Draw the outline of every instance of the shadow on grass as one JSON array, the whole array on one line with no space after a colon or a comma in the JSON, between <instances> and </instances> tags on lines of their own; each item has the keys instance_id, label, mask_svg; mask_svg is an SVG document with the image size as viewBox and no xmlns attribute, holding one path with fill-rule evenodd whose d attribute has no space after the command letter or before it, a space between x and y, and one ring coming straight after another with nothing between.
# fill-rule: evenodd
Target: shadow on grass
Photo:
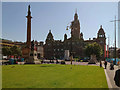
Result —
<instances>
[{"instance_id":1,"label":"shadow on grass","mask_svg":"<svg viewBox=\"0 0 120 90\"><path fill-rule=\"evenodd\" d=\"M46 65L44 66L45 65L39 67L55 67L55 65Z\"/></svg>"}]
</instances>

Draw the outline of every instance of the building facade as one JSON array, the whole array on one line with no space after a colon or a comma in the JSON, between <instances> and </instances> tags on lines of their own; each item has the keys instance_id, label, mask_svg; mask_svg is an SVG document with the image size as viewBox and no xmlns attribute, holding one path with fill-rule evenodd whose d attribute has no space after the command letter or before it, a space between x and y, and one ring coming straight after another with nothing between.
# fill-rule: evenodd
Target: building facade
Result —
<instances>
[{"instance_id":1,"label":"building facade","mask_svg":"<svg viewBox=\"0 0 120 90\"><path fill-rule=\"evenodd\" d=\"M117 50L117 57L120 58L120 48L118 49Z\"/></svg>"},{"instance_id":2,"label":"building facade","mask_svg":"<svg viewBox=\"0 0 120 90\"><path fill-rule=\"evenodd\" d=\"M0 39L0 44L1 48L4 47L11 47L16 46L21 48L25 43L21 42L14 41L5 39Z\"/></svg>"},{"instance_id":3,"label":"building facade","mask_svg":"<svg viewBox=\"0 0 120 90\"><path fill-rule=\"evenodd\" d=\"M38 59L44 58L44 53L43 42L41 42L37 44L37 55Z\"/></svg>"},{"instance_id":4,"label":"building facade","mask_svg":"<svg viewBox=\"0 0 120 90\"><path fill-rule=\"evenodd\" d=\"M110 58L114 58L115 56L115 47L110 47L109 50L109 56Z\"/></svg>"},{"instance_id":5,"label":"building facade","mask_svg":"<svg viewBox=\"0 0 120 90\"><path fill-rule=\"evenodd\" d=\"M85 57L84 51L85 47L87 44L96 42L97 43L102 47L103 51L103 56L102 56L103 58L106 51L105 49L106 43L106 38L105 33L102 27L102 26L101 24L99 31L98 29L97 38L93 38L93 40L84 40L83 35L82 31L81 33L80 30L80 23L79 21L77 11L74 16L74 20L72 21L70 26L71 32L71 37L69 38L68 39L66 34L64 35L64 39L63 41L59 40L54 40L54 37L51 31L51 29L49 32L46 39L44 46L44 57L47 59L53 59L55 58L60 59L64 59L65 51L65 50L69 50L70 52L73 56L74 57L78 57L82 58Z\"/></svg>"}]
</instances>

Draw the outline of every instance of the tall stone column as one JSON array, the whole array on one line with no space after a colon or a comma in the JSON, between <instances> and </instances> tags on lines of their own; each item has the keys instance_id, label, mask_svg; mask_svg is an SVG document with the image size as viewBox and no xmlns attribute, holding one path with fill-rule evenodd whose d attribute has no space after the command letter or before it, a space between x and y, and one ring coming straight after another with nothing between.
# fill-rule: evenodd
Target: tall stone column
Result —
<instances>
[{"instance_id":1,"label":"tall stone column","mask_svg":"<svg viewBox=\"0 0 120 90\"><path fill-rule=\"evenodd\" d=\"M31 63L30 59L31 47L31 17L32 19L30 9L30 4L28 7L28 15L26 16L27 20L27 34L26 47L22 48L22 56L25 60L26 63Z\"/></svg>"},{"instance_id":2,"label":"tall stone column","mask_svg":"<svg viewBox=\"0 0 120 90\"><path fill-rule=\"evenodd\" d=\"M31 19L32 17L31 16L30 5L28 7L28 15L26 16L27 20L27 47L30 48L31 48Z\"/></svg>"}]
</instances>

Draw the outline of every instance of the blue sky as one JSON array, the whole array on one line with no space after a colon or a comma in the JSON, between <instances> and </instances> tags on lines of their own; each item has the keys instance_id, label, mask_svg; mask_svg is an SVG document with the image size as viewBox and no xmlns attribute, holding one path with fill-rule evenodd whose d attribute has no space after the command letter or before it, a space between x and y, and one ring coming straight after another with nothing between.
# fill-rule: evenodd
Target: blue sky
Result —
<instances>
[{"instance_id":1,"label":"blue sky","mask_svg":"<svg viewBox=\"0 0 120 90\"><path fill-rule=\"evenodd\" d=\"M27 20L25 16L27 15L27 8L30 3L31 7L32 21L32 39L39 41L45 41L47 35L50 29L51 30L54 36L54 39L59 40L63 40L65 32L70 38L70 30L66 32L66 28L67 24L71 22L74 18L74 16L76 8L77 8L78 18L79 16L80 24L81 28L80 31L83 32L84 38L86 40L90 38L97 37L97 33L100 27L102 24L104 31L105 29L106 37L110 36L110 44L113 45L114 39L114 23L110 22L112 19L113 21L115 14L118 18L118 3L116 2L74 2L76 3L70 2L15 2L3 2L2 5L2 37L6 39L17 41L26 41L27 27Z\"/></svg>"}]
</instances>

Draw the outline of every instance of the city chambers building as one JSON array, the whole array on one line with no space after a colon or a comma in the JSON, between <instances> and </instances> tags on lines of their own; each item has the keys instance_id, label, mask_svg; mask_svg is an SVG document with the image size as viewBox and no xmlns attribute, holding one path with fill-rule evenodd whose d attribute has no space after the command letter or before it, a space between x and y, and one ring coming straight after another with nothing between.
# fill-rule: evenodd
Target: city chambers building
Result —
<instances>
[{"instance_id":1,"label":"city chambers building","mask_svg":"<svg viewBox=\"0 0 120 90\"><path fill-rule=\"evenodd\" d=\"M44 46L44 58L49 59L56 59L54 58L60 59L64 59L65 51L65 50L69 50L70 53L72 53L73 57L77 57L81 58L86 57L84 51L85 53L85 46L88 44L93 43L95 42L99 44L103 50L103 54L102 57L104 58L105 51L106 39L105 33L102 27L102 26L101 24L99 31L98 29L97 38L93 38L91 41L91 39L87 40L84 40L83 35L82 31L81 33L80 30L80 23L78 18L77 11L74 16L74 20L72 21L70 26L71 32L71 37L69 38L68 39L66 34L64 35L64 39L63 41L59 40L54 40L54 37L51 31L51 29L49 32L46 39Z\"/></svg>"}]
</instances>

